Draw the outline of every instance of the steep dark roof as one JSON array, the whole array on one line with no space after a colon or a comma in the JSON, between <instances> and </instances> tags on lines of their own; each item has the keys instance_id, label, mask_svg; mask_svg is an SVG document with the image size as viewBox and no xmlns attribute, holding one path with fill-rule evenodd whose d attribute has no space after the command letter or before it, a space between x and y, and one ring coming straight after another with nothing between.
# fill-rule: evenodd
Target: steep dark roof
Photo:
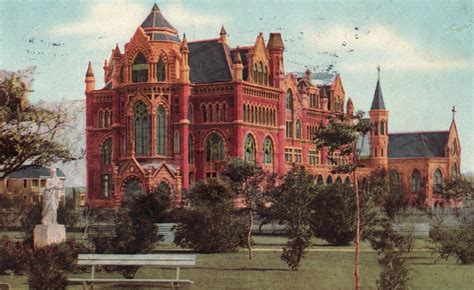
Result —
<instances>
[{"instance_id":1,"label":"steep dark roof","mask_svg":"<svg viewBox=\"0 0 474 290\"><path fill-rule=\"evenodd\" d=\"M206 83L232 80L232 77L224 48L224 44L217 41L219 40L210 40L208 41L192 42L188 44L190 52L189 55L190 79L192 83Z\"/></svg>"},{"instance_id":2,"label":"steep dark roof","mask_svg":"<svg viewBox=\"0 0 474 290\"><path fill-rule=\"evenodd\" d=\"M421 157L445 157L445 147L448 141L449 131L441 131L437 132L427 132L405 133L401 133L389 134L388 153L389 158Z\"/></svg>"},{"instance_id":3,"label":"steep dark roof","mask_svg":"<svg viewBox=\"0 0 474 290\"><path fill-rule=\"evenodd\" d=\"M374 96L371 107L371 110L385 110L384 100L383 99L382 92L380 84L380 80L378 80L376 86L375 93L374 91Z\"/></svg>"},{"instance_id":4,"label":"steep dark roof","mask_svg":"<svg viewBox=\"0 0 474 290\"><path fill-rule=\"evenodd\" d=\"M171 29L177 32L177 31L164 17L158 7L156 3L154 5L151 12L150 13L145 19L141 25L142 28L146 30L148 28L166 28Z\"/></svg>"},{"instance_id":5,"label":"steep dark roof","mask_svg":"<svg viewBox=\"0 0 474 290\"><path fill-rule=\"evenodd\" d=\"M9 174L4 178L11 179L19 179L32 178L49 177L51 176L50 169L45 167L39 166L31 166L33 167L28 167L24 169L19 170L15 172ZM56 170L58 178L59 177L66 177L64 173L58 168Z\"/></svg>"},{"instance_id":6,"label":"steep dark roof","mask_svg":"<svg viewBox=\"0 0 474 290\"><path fill-rule=\"evenodd\" d=\"M248 48L238 48L238 51L240 55L242 61L243 69L243 80L248 80L248 60L247 55L250 49ZM231 51L231 59L234 59L237 51L237 49Z\"/></svg>"}]
</instances>

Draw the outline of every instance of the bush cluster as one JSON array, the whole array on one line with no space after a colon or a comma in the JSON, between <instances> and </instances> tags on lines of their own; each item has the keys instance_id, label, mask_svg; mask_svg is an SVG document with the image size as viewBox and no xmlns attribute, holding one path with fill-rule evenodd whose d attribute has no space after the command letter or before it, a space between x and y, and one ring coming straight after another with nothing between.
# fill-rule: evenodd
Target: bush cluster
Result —
<instances>
[{"instance_id":1,"label":"bush cluster","mask_svg":"<svg viewBox=\"0 0 474 290\"><path fill-rule=\"evenodd\" d=\"M456 257L459 262L463 264L474 264L474 228L470 227L452 228L445 228L435 227L430 233L430 237L435 244L434 249L439 255L439 258L443 259L447 259L451 256Z\"/></svg>"}]
</instances>

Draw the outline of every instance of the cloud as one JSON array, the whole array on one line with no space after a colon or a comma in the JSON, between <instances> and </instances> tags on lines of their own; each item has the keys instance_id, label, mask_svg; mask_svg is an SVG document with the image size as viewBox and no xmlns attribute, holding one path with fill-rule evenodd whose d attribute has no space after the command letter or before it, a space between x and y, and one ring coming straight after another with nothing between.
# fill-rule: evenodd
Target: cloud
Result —
<instances>
[{"instance_id":1,"label":"cloud","mask_svg":"<svg viewBox=\"0 0 474 290\"><path fill-rule=\"evenodd\" d=\"M127 1L120 0L118 1L91 3L82 19L75 22L63 24L50 30L50 34L57 36L95 36L101 39L111 39L115 41L131 37L138 25L143 21L150 11L151 7ZM215 29L219 29L224 20L224 16L219 16L197 12L185 7L180 1L176 1L160 8L165 17L173 25L177 28L193 27L197 26L202 27L215 27Z\"/></svg>"},{"instance_id":2,"label":"cloud","mask_svg":"<svg viewBox=\"0 0 474 290\"><path fill-rule=\"evenodd\" d=\"M320 50L334 51L346 57L341 59L340 64L346 70L352 70L356 71L361 70L372 69L380 64L384 69L397 70L448 70L469 68L471 65L471 60L467 59L457 59L444 56L434 56L426 47L421 47L414 42L406 39L401 36L393 30L385 26L379 25L374 26L369 30L356 30L352 27L341 25L335 25L324 31L324 33L318 33L314 31L306 31L306 34L311 35L308 39L307 44ZM350 55L346 54L349 49L353 51Z\"/></svg>"}]
</instances>

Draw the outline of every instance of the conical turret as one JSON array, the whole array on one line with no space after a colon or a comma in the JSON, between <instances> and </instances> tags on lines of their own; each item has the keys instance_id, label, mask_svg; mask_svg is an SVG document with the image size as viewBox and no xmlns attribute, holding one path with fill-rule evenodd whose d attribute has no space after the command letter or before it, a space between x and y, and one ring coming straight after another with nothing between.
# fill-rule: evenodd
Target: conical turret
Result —
<instances>
[{"instance_id":1,"label":"conical turret","mask_svg":"<svg viewBox=\"0 0 474 290\"><path fill-rule=\"evenodd\" d=\"M382 91L380 81L380 67L377 67L378 73L378 77L373 99L370 112L371 133L370 136L370 147L371 151L370 155L372 164L377 168L386 169L388 168L388 110L386 110L382 95Z\"/></svg>"},{"instance_id":2,"label":"conical turret","mask_svg":"<svg viewBox=\"0 0 474 290\"><path fill-rule=\"evenodd\" d=\"M89 60L88 66L85 77L85 91L88 92L93 91L95 88L95 78L92 67L91 63Z\"/></svg>"}]
</instances>

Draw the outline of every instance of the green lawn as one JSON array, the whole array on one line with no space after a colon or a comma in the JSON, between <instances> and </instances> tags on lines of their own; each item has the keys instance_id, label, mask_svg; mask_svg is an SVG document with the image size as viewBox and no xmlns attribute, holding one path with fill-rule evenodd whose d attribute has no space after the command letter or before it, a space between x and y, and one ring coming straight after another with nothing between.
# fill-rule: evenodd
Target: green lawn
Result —
<instances>
[{"instance_id":1,"label":"green lawn","mask_svg":"<svg viewBox=\"0 0 474 290\"><path fill-rule=\"evenodd\" d=\"M197 264L195 268L182 270L182 277L191 279L195 282L191 289L353 289L353 266L354 256L352 252L347 252L354 247L333 247L325 245L323 241L317 240L315 245L303 261L301 269L296 272L291 271L280 259L281 246L286 240L282 237L263 237L255 237L256 247L253 260L248 260L245 249L237 253L197 255ZM474 281L474 266L465 266L457 264L454 259L434 263L435 257L428 252L424 241L417 241L415 252L409 253L409 262L411 276L410 289L472 289L472 281ZM363 289L376 289L375 281L378 277L379 269L377 262L377 254L373 252L367 244L363 244L361 256L361 272ZM175 271L149 267L144 267L137 273L137 278L165 277L172 278ZM9 282L14 289L27 289L26 276L0 276L0 282ZM99 273L98 276L107 277L121 277L115 273ZM172 247L159 247L166 251L173 250ZM88 274L82 274L73 276L88 276ZM74 288L70 289L81 289L81 287Z\"/></svg>"}]
</instances>

